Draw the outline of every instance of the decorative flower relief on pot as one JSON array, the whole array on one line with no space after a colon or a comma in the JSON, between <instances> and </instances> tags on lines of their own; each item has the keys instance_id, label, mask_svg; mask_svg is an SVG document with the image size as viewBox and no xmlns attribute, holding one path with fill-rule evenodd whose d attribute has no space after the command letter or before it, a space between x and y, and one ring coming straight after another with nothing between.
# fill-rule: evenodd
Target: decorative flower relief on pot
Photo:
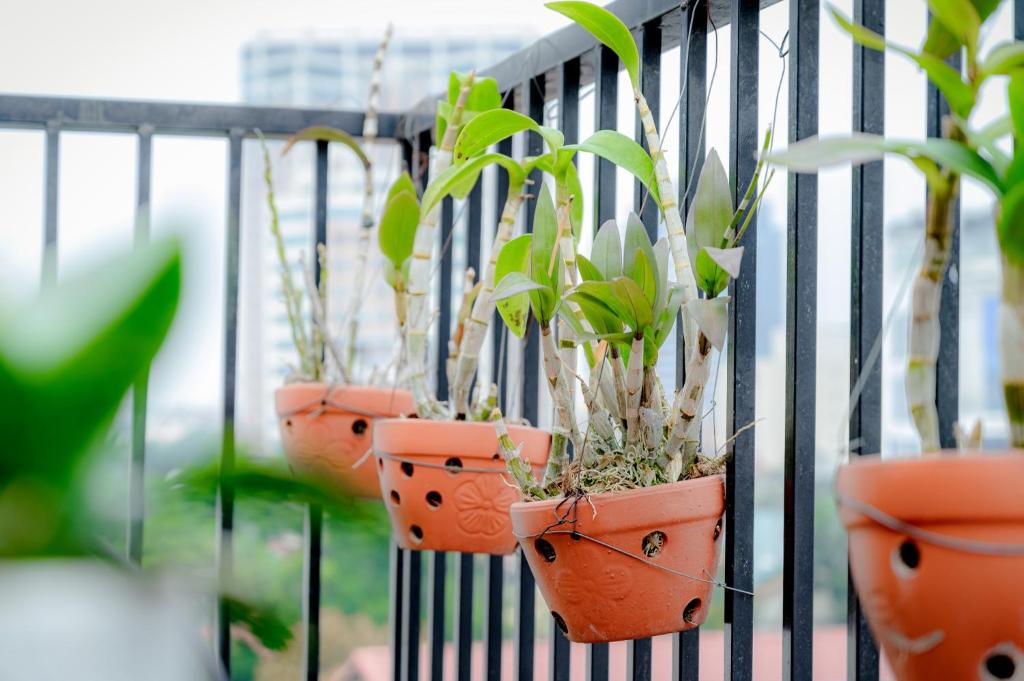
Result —
<instances>
[{"instance_id":1,"label":"decorative flower relief on pot","mask_svg":"<svg viewBox=\"0 0 1024 681\"><path fill-rule=\"evenodd\" d=\"M492 424L461 421L435 421L423 419L385 419L375 423L374 442L382 488L397 543L403 548L503 555L513 553L516 545L507 510L520 496L505 478L506 472ZM549 433L530 427L510 426L510 434L539 473L545 464L550 441Z\"/></svg>"},{"instance_id":2,"label":"decorative flower relief on pot","mask_svg":"<svg viewBox=\"0 0 1024 681\"><path fill-rule=\"evenodd\" d=\"M519 494L503 480L501 475L487 475L464 481L457 486L454 494L455 506L458 511L457 522L462 531L470 535L480 535L486 537L493 537L510 530L508 515L508 509L511 504L519 500Z\"/></svg>"},{"instance_id":3,"label":"decorative flower relief on pot","mask_svg":"<svg viewBox=\"0 0 1024 681\"><path fill-rule=\"evenodd\" d=\"M586 502L561 499L515 503L511 509L511 522L541 591L556 621L572 642L592 643L642 638L695 628L706 618L720 553L722 515L724 511L724 476L715 476L619 492L592 494Z\"/></svg>"},{"instance_id":4,"label":"decorative flower relief on pot","mask_svg":"<svg viewBox=\"0 0 1024 681\"><path fill-rule=\"evenodd\" d=\"M380 498L380 486L371 453L371 429L375 417L395 415L412 411L412 396L406 391L387 388L359 387L339 387L332 389L321 383L300 383L287 385L277 390L275 396L283 448L291 466L329 481L343 491L370 498Z\"/></svg>"},{"instance_id":5,"label":"decorative flower relief on pot","mask_svg":"<svg viewBox=\"0 0 1024 681\"><path fill-rule=\"evenodd\" d=\"M899 681L972 680L985 681L1024 680L1024 551L1024 451L998 455L931 455L915 460L883 461L877 456L864 456L841 468L836 485L841 518L849 533L851 572L869 623Z\"/></svg>"}]
</instances>

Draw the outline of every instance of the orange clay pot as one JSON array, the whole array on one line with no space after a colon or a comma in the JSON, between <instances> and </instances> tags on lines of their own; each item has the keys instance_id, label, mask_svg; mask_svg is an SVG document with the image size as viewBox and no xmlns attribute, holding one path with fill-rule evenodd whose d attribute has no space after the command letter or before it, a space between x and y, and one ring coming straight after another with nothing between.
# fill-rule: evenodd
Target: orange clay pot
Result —
<instances>
[{"instance_id":1,"label":"orange clay pot","mask_svg":"<svg viewBox=\"0 0 1024 681\"><path fill-rule=\"evenodd\" d=\"M401 548L506 555L514 551L516 545L508 515L509 506L521 498L518 489L508 480L504 460L500 452L494 427L491 423L410 419L379 420L374 426L374 442L383 495L391 518L395 539ZM509 433L540 475L547 458L551 435L537 428L509 425Z\"/></svg>"},{"instance_id":2,"label":"orange clay pot","mask_svg":"<svg viewBox=\"0 0 1024 681\"><path fill-rule=\"evenodd\" d=\"M869 624L900 681L1024 679L1024 556L1019 552L1024 543L1024 452L996 454L932 454L921 459L886 461L868 455L842 467L838 474L837 491L841 518L849 533L851 572ZM944 537L1018 548L1017 555L993 555L946 546ZM917 529L890 528L893 518ZM937 533L937 540L919 533ZM884 519L868 506L888 516Z\"/></svg>"},{"instance_id":3,"label":"orange clay pot","mask_svg":"<svg viewBox=\"0 0 1024 681\"><path fill-rule=\"evenodd\" d=\"M296 469L320 478L349 493L368 498L380 498L380 487L372 456L367 456L360 465L353 467L371 448L371 429L375 417L391 417L414 410L412 398L408 391L382 387L363 387L355 386L335 387L328 397L328 387L322 383L297 383L284 386L275 391L275 400L283 446L289 462Z\"/></svg>"},{"instance_id":4,"label":"orange clay pot","mask_svg":"<svg viewBox=\"0 0 1024 681\"><path fill-rule=\"evenodd\" d=\"M712 583L717 571L725 496L723 475L619 492L602 493L578 500L557 499L516 503L511 508L512 526L555 621L572 642L593 643L641 638L696 628L704 621L709 611ZM557 521L575 517L575 524Z\"/></svg>"}]
</instances>

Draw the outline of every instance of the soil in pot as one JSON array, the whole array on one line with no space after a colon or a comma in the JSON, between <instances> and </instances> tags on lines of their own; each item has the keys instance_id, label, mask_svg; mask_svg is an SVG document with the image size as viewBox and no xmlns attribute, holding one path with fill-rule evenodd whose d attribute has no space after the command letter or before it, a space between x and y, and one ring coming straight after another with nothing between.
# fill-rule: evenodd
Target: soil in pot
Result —
<instances>
[{"instance_id":1,"label":"soil in pot","mask_svg":"<svg viewBox=\"0 0 1024 681\"><path fill-rule=\"evenodd\" d=\"M515 503L511 509L512 524L538 584L556 622L573 642L592 643L641 638L686 630L699 626L707 616L720 554L725 493L723 476L715 476L620 492L595 494L586 499L561 499Z\"/></svg>"},{"instance_id":2,"label":"soil in pot","mask_svg":"<svg viewBox=\"0 0 1024 681\"><path fill-rule=\"evenodd\" d=\"M849 533L851 572L871 628L900 681L969 680L1024 681L1024 451L1006 454L930 455L921 459L885 461L876 456L864 457L840 468L837 488L841 518Z\"/></svg>"},{"instance_id":3,"label":"soil in pot","mask_svg":"<svg viewBox=\"0 0 1024 681\"><path fill-rule=\"evenodd\" d=\"M521 498L518 489L510 483L492 424L460 421L434 421L415 419L387 419L375 423L374 438L383 496L391 518L394 536L401 548L506 555L515 551L516 542L509 519L509 507ZM549 433L535 428L513 425L508 427L512 438L540 475L546 460L550 443Z\"/></svg>"},{"instance_id":4,"label":"soil in pot","mask_svg":"<svg viewBox=\"0 0 1024 681\"><path fill-rule=\"evenodd\" d=\"M395 416L413 411L412 397L408 391L385 387L344 386L330 389L324 383L297 383L281 387L274 393L283 447L290 463L294 468L327 481L343 491L367 498L380 498L380 486L371 451L372 426L375 418Z\"/></svg>"}]
</instances>

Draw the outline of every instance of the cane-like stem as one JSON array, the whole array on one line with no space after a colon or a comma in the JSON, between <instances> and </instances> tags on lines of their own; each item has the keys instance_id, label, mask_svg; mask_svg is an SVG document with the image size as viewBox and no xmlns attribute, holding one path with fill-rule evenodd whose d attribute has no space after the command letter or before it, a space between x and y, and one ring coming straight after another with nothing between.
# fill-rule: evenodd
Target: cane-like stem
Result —
<instances>
[{"instance_id":1,"label":"cane-like stem","mask_svg":"<svg viewBox=\"0 0 1024 681\"><path fill-rule=\"evenodd\" d=\"M952 240L953 211L959 178L950 173L945 187L932 182L926 210L925 252L921 266L913 286L909 335L909 353L906 386L909 409L920 437L922 450L926 452L937 451L940 446L939 424L936 403L937 392L936 368L940 339L939 313L943 283L950 256Z\"/></svg>"},{"instance_id":2,"label":"cane-like stem","mask_svg":"<svg viewBox=\"0 0 1024 681\"><path fill-rule=\"evenodd\" d=\"M639 412L642 394L643 380L643 337L640 335L633 338L629 355L626 376L626 402L627 444L631 445L637 443L639 439Z\"/></svg>"},{"instance_id":3,"label":"cane-like stem","mask_svg":"<svg viewBox=\"0 0 1024 681\"><path fill-rule=\"evenodd\" d=\"M352 293L349 297L349 308L347 312L346 347L346 370L349 375L353 375L356 353L359 318L363 300L367 266L374 220L373 209L374 191L372 155L372 147L378 133L378 116L380 97L381 75L385 56L392 34L392 27L389 23L375 56L371 73L368 99L363 128L363 148L370 162L364 167L364 185L361 226L356 251L356 262Z\"/></svg>"},{"instance_id":4,"label":"cane-like stem","mask_svg":"<svg viewBox=\"0 0 1024 681\"><path fill-rule=\"evenodd\" d=\"M669 479L675 481L681 472L688 469L695 457L700 436L700 413L703 391L710 374L709 356L713 345L703 332L698 332L697 342L690 355L686 369L686 377L683 388L679 392L674 423L665 450L669 458L668 465Z\"/></svg>"},{"instance_id":5,"label":"cane-like stem","mask_svg":"<svg viewBox=\"0 0 1024 681\"><path fill-rule=\"evenodd\" d=\"M1015 448L1024 448L1024 265L1009 262L1004 256L1003 268L1002 297L1000 315L1000 340L1003 388L1010 429L1010 445Z\"/></svg>"},{"instance_id":6,"label":"cane-like stem","mask_svg":"<svg viewBox=\"0 0 1024 681\"><path fill-rule=\"evenodd\" d=\"M696 335L696 325L687 313L687 303L698 298L697 287L688 254L685 229L676 199L677 193L666 162L659 132L651 110L645 98L638 88L634 88L634 97L638 113L650 154L654 163L655 177L660 197L660 207L665 219L667 233L673 260L677 283L683 289L683 327L685 346L691 348Z\"/></svg>"},{"instance_id":7,"label":"cane-like stem","mask_svg":"<svg viewBox=\"0 0 1024 681\"><path fill-rule=\"evenodd\" d=\"M512 439L499 409L495 409L494 413L493 422L498 439L498 444L509 472L526 499L545 499L547 495L538 483L533 473L532 467L529 461L520 454L520 447L516 446Z\"/></svg>"},{"instance_id":8,"label":"cane-like stem","mask_svg":"<svg viewBox=\"0 0 1024 681\"><path fill-rule=\"evenodd\" d=\"M441 208L439 204L421 217L416 232L410 269L407 303L408 328L406 350L410 371L409 380L418 415L423 418L440 418L447 414L431 393L427 378L427 332L432 314L429 304L429 288L434 248L437 237L437 227ZM462 117L475 75L471 72L464 80L443 137L432 162L430 176L433 180L451 166L453 151L459 130Z\"/></svg>"},{"instance_id":9,"label":"cane-like stem","mask_svg":"<svg viewBox=\"0 0 1024 681\"><path fill-rule=\"evenodd\" d=\"M495 283L495 273L498 256L501 250L513 235L516 217L524 198L522 184L510 185L481 284L482 288L474 303L470 316L466 323L465 335L460 345L452 385L452 396L457 414L466 414L469 407L470 390L479 360L479 354L495 309L495 303L492 299Z\"/></svg>"}]
</instances>

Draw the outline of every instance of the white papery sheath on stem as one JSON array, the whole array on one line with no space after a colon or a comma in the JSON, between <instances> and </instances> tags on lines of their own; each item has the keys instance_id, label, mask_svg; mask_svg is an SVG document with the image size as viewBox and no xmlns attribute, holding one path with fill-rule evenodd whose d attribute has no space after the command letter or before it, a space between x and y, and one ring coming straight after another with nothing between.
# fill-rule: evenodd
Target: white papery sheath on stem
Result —
<instances>
[{"instance_id":1,"label":"white papery sheath on stem","mask_svg":"<svg viewBox=\"0 0 1024 681\"><path fill-rule=\"evenodd\" d=\"M704 387L710 375L710 356L713 345L703 332L698 332L696 344L691 353L687 366L685 383L678 396L674 424L669 436L665 450L669 457L668 467L669 479L674 481L696 455L696 451L700 436L700 412Z\"/></svg>"},{"instance_id":2,"label":"white papery sheath on stem","mask_svg":"<svg viewBox=\"0 0 1024 681\"><path fill-rule=\"evenodd\" d=\"M627 433L627 444L636 444L639 439L639 414L643 383L643 337L633 337L626 372L626 409Z\"/></svg>"},{"instance_id":3,"label":"white papery sheath on stem","mask_svg":"<svg viewBox=\"0 0 1024 681\"><path fill-rule=\"evenodd\" d=\"M369 161L365 167L361 228L357 248L354 281L347 314L347 327L346 368L349 375L353 374L360 311L362 304L371 239L371 233L374 225L373 210L374 186L373 180L372 147L378 133L378 128L381 76L384 58L392 33L392 27L389 23L374 59L371 75L367 107L362 133L364 153Z\"/></svg>"},{"instance_id":4,"label":"white papery sheath on stem","mask_svg":"<svg viewBox=\"0 0 1024 681\"><path fill-rule=\"evenodd\" d=\"M438 222L441 208L439 203L428 213L421 216L416 232L410 269L407 308L408 327L406 348L410 372L409 379L416 406L417 415L423 418L440 418L447 415L431 393L427 378L427 332L432 313L429 303L429 289ZM430 171L432 181L451 166L453 151L458 134L462 115L475 76L471 72L463 83L439 148L435 152Z\"/></svg>"},{"instance_id":5,"label":"white papery sheath on stem","mask_svg":"<svg viewBox=\"0 0 1024 681\"><path fill-rule=\"evenodd\" d=\"M471 384L478 365L479 353L485 339L487 329L493 317L495 306L492 297L495 285L495 273L498 256L501 250L513 235L517 213L524 199L523 185L510 186L481 283L482 288L474 303L471 314L466 323L465 335L460 346L455 368L452 394L457 415L468 413Z\"/></svg>"}]
</instances>

